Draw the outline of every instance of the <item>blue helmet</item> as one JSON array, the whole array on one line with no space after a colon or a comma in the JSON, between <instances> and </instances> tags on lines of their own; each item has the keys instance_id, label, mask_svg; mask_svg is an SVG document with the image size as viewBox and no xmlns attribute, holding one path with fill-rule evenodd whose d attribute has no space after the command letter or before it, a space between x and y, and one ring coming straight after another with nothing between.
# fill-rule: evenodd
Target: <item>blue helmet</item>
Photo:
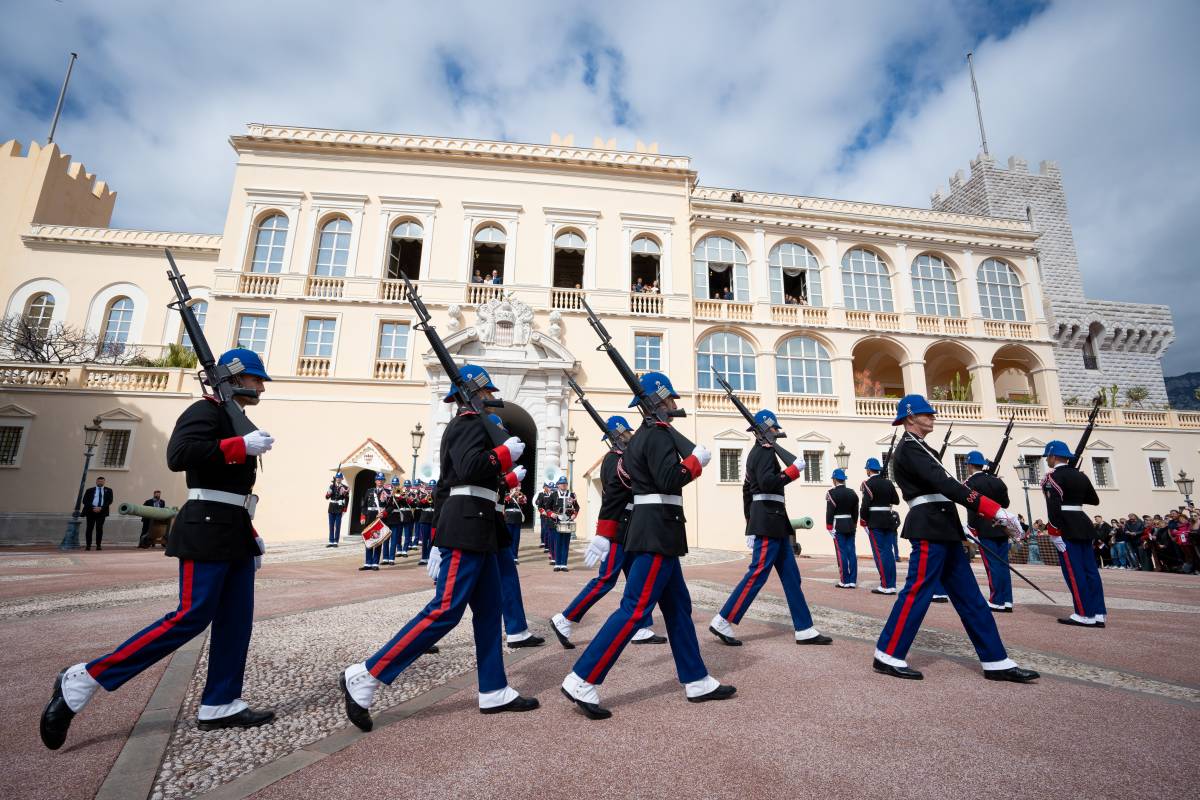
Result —
<instances>
[{"instance_id":1,"label":"blue helmet","mask_svg":"<svg viewBox=\"0 0 1200 800\"><path fill-rule=\"evenodd\" d=\"M775 414L771 411L767 409L763 409L754 414L754 420L755 426L759 426L766 425L770 427L781 427ZM746 430L752 431L756 428L752 427Z\"/></svg>"},{"instance_id":2,"label":"blue helmet","mask_svg":"<svg viewBox=\"0 0 1200 800\"><path fill-rule=\"evenodd\" d=\"M377 481L382 481L386 480L386 475L382 472L377 472L374 479Z\"/></svg>"},{"instance_id":3,"label":"blue helmet","mask_svg":"<svg viewBox=\"0 0 1200 800\"><path fill-rule=\"evenodd\" d=\"M882 466L879 460L873 457L868 459L865 465L865 469L876 472L882 472Z\"/></svg>"},{"instance_id":4,"label":"blue helmet","mask_svg":"<svg viewBox=\"0 0 1200 800\"><path fill-rule=\"evenodd\" d=\"M460 374L467 383L474 386L479 389L486 389L498 391L497 387L493 384L489 375L485 369L477 365L467 364L460 369ZM445 403L453 402L458 395L457 390L452 388L450 392L445 396L444 401Z\"/></svg>"},{"instance_id":5,"label":"blue helmet","mask_svg":"<svg viewBox=\"0 0 1200 800\"><path fill-rule=\"evenodd\" d=\"M901 425L908 416L920 414L937 414L936 410L921 394L909 394L899 400L897 406L897 415L892 424L896 426Z\"/></svg>"},{"instance_id":6,"label":"blue helmet","mask_svg":"<svg viewBox=\"0 0 1200 800\"><path fill-rule=\"evenodd\" d=\"M568 482L566 476L560 476L555 483L558 484L567 484Z\"/></svg>"},{"instance_id":7,"label":"blue helmet","mask_svg":"<svg viewBox=\"0 0 1200 800\"><path fill-rule=\"evenodd\" d=\"M1046 444L1043 457L1054 456L1070 459L1074 457L1074 454L1066 443L1060 440L1052 440Z\"/></svg>"},{"instance_id":8,"label":"blue helmet","mask_svg":"<svg viewBox=\"0 0 1200 800\"><path fill-rule=\"evenodd\" d=\"M968 465L984 467L987 466L988 462L985 456L979 451L971 451L967 454L966 461Z\"/></svg>"},{"instance_id":9,"label":"blue helmet","mask_svg":"<svg viewBox=\"0 0 1200 800\"><path fill-rule=\"evenodd\" d=\"M847 481L847 476L844 469L838 468L833 471L831 476L834 480L841 481Z\"/></svg>"},{"instance_id":10,"label":"blue helmet","mask_svg":"<svg viewBox=\"0 0 1200 800\"><path fill-rule=\"evenodd\" d=\"M400 480L397 476L393 476L390 482L392 486L399 486L400 484Z\"/></svg>"},{"instance_id":11,"label":"blue helmet","mask_svg":"<svg viewBox=\"0 0 1200 800\"><path fill-rule=\"evenodd\" d=\"M675 392L669 378L663 372L646 372L639 380L642 391L647 395L662 399L671 398L678 399L679 395ZM628 407L632 408L638 405L638 400L636 396L630 403Z\"/></svg>"},{"instance_id":12,"label":"blue helmet","mask_svg":"<svg viewBox=\"0 0 1200 800\"><path fill-rule=\"evenodd\" d=\"M498 415L494 414L489 414L488 417L489 420L503 431L507 432L507 428L504 422Z\"/></svg>"},{"instance_id":13,"label":"blue helmet","mask_svg":"<svg viewBox=\"0 0 1200 800\"><path fill-rule=\"evenodd\" d=\"M339 479L343 479L344 477L343 473L339 471L339 472L336 473L334 477Z\"/></svg>"},{"instance_id":14,"label":"blue helmet","mask_svg":"<svg viewBox=\"0 0 1200 800\"><path fill-rule=\"evenodd\" d=\"M606 430L610 436L616 436L631 431L632 429L628 421L622 416L615 415L608 418L606 422Z\"/></svg>"},{"instance_id":15,"label":"blue helmet","mask_svg":"<svg viewBox=\"0 0 1200 800\"><path fill-rule=\"evenodd\" d=\"M244 348L234 348L222 354L218 360L218 365L231 365L235 362L240 362L243 368L240 373L256 376L268 381L272 378L265 372L265 367L260 356L252 350Z\"/></svg>"},{"instance_id":16,"label":"blue helmet","mask_svg":"<svg viewBox=\"0 0 1200 800\"><path fill-rule=\"evenodd\" d=\"M409 480L404 480L403 482L403 486L407 488L411 488L412 484L413 483Z\"/></svg>"},{"instance_id":17,"label":"blue helmet","mask_svg":"<svg viewBox=\"0 0 1200 800\"><path fill-rule=\"evenodd\" d=\"M432 479L428 482L428 486L432 487L436 487L437 485L437 481Z\"/></svg>"}]
</instances>

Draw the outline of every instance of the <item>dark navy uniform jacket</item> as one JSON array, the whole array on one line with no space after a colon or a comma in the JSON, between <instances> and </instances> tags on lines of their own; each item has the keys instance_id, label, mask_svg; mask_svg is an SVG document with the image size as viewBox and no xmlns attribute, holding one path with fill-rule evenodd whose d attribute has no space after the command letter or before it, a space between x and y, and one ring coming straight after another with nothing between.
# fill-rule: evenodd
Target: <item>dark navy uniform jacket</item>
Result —
<instances>
[{"instance_id":1,"label":"dark navy uniform jacket","mask_svg":"<svg viewBox=\"0 0 1200 800\"><path fill-rule=\"evenodd\" d=\"M993 500L1003 508L1008 508L1010 503L1008 492L1005 483L999 477L987 472L980 471L972 474L964 482L967 487ZM1007 529L1002 526L994 525L992 521L981 516L975 511L969 510L967 516L967 525L981 538L1000 540L1007 539L1009 535Z\"/></svg>"},{"instance_id":2,"label":"dark navy uniform jacket","mask_svg":"<svg viewBox=\"0 0 1200 800\"><path fill-rule=\"evenodd\" d=\"M257 458L245 454L244 440L234 432L232 423L218 404L212 400L201 399L189 406L178 419L167 446L167 466L173 472L184 472L188 488L202 488L246 495L251 493L255 481ZM181 508L169 533L166 554L174 557L204 561L235 560L259 555L248 511L242 507L210 501L188 500Z\"/></svg>"},{"instance_id":3,"label":"dark navy uniform jacket","mask_svg":"<svg viewBox=\"0 0 1200 800\"><path fill-rule=\"evenodd\" d=\"M1046 474L1041 483L1046 500L1051 535L1061 535L1064 539L1081 541L1095 538L1095 526L1086 512L1081 510L1063 510L1063 506L1099 505L1099 498L1088 476L1077 469L1065 464L1061 464Z\"/></svg>"},{"instance_id":4,"label":"dark navy uniform jacket","mask_svg":"<svg viewBox=\"0 0 1200 800\"><path fill-rule=\"evenodd\" d=\"M910 432L905 432L897 447L892 461L896 482L904 499L910 502L910 509L904 521L902 537L910 540L961 541L965 539L956 504L978 512L986 519L991 519L1000 507L994 501L961 483L942 466L936 451L921 438ZM925 502L915 506L911 504L914 499L933 494L941 494L946 500Z\"/></svg>"},{"instance_id":5,"label":"dark navy uniform jacket","mask_svg":"<svg viewBox=\"0 0 1200 800\"><path fill-rule=\"evenodd\" d=\"M856 520L859 515L859 499L857 494L851 489L843 485L838 485L829 490L826 495L826 527L831 526L835 532L845 534L853 534L856 529Z\"/></svg>"},{"instance_id":6,"label":"dark navy uniform jacket","mask_svg":"<svg viewBox=\"0 0 1200 800\"><path fill-rule=\"evenodd\" d=\"M507 537L502 514L497 513L495 506L499 501L471 495L451 495L451 488L459 486L473 486L496 492L504 476L512 467L511 455L504 446L494 446L484 418L469 410L460 410L447 426L442 437L440 453L440 473L434 497L436 520L435 545L475 552L497 552L501 545L501 531Z\"/></svg>"},{"instance_id":7,"label":"dark navy uniform jacket","mask_svg":"<svg viewBox=\"0 0 1200 800\"><path fill-rule=\"evenodd\" d=\"M786 486L799 475L798 470L782 470L778 454L773 446L756 443L747 457L746 473L743 485L743 508L747 523L745 534L749 536L760 536L768 538L789 538L793 531L788 515L785 502L773 500L753 500L753 496L758 494L783 495Z\"/></svg>"},{"instance_id":8,"label":"dark navy uniform jacket","mask_svg":"<svg viewBox=\"0 0 1200 800\"><path fill-rule=\"evenodd\" d=\"M340 485L331 485L325 494L325 497L329 502L327 507L328 513L345 513L348 509L349 487L344 483Z\"/></svg>"},{"instance_id":9,"label":"dark navy uniform jacket","mask_svg":"<svg viewBox=\"0 0 1200 800\"><path fill-rule=\"evenodd\" d=\"M860 520L865 527L882 532L895 532L898 527L898 517L891 507L899 503L900 499L894 484L880 473L870 477L860 485L861 499Z\"/></svg>"},{"instance_id":10,"label":"dark navy uniform jacket","mask_svg":"<svg viewBox=\"0 0 1200 800\"><path fill-rule=\"evenodd\" d=\"M667 424L645 420L626 447L623 462L631 480L635 503L628 526L625 549L633 553L646 552L678 557L688 553L686 537L686 519L681 505L657 503L637 505L636 496L657 494L679 496L686 485L698 477L702 470L697 459L689 455L682 459Z\"/></svg>"},{"instance_id":11,"label":"dark navy uniform jacket","mask_svg":"<svg viewBox=\"0 0 1200 800\"><path fill-rule=\"evenodd\" d=\"M631 516L631 509L627 508L633 501L632 482L623 464L623 454L616 450L610 450L603 458L600 471L602 490L602 495L597 524L597 534L624 546L629 521Z\"/></svg>"}]
</instances>

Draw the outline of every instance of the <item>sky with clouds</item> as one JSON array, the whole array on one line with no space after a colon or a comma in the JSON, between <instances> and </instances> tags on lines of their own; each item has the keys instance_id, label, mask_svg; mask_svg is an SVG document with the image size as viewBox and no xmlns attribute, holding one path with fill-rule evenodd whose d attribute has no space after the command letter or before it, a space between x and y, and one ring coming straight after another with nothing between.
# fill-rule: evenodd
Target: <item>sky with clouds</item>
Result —
<instances>
[{"instance_id":1,"label":"sky with clouds","mask_svg":"<svg viewBox=\"0 0 1200 800\"><path fill-rule=\"evenodd\" d=\"M44 140L69 50L80 52L56 141L119 192L114 225L157 229L220 231L235 159L226 138L257 122L547 142L551 131L571 132L585 145L597 134L631 150L635 139L659 142L662 152L690 155L705 184L929 207L929 194L980 149L964 54L973 49L992 156L1057 160L1062 168L1087 292L1094 298L1171 304L1179 337L1165 359L1167 375L1200 368L1200 277L1191 234L1200 216L1200 163L1194 143L1199 126L1200 6L1195 0L975 2L971 0L907 0L903 2L574 2L256 2L161 3L148 0L24 0L8 7L0 37L0 139Z\"/></svg>"}]
</instances>

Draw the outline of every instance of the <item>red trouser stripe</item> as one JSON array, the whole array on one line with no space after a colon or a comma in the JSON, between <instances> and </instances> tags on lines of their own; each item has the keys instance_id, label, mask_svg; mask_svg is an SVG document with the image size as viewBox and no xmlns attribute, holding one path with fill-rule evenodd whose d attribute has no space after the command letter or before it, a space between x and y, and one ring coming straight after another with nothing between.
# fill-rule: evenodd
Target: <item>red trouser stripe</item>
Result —
<instances>
[{"instance_id":1,"label":"red trouser stripe","mask_svg":"<svg viewBox=\"0 0 1200 800\"><path fill-rule=\"evenodd\" d=\"M886 579L881 556L874 532L869 526L867 530L871 545L872 551L876 565L880 578L880 583L883 588L890 588L886 583Z\"/></svg>"},{"instance_id":2,"label":"red trouser stripe","mask_svg":"<svg viewBox=\"0 0 1200 800\"><path fill-rule=\"evenodd\" d=\"M925 579L928 557L929 542L925 540L919 540L918 555L916 579L910 587L899 615L891 638L884 651L890 655L894 655L896 647L898 643L916 596L921 589Z\"/></svg>"},{"instance_id":3,"label":"red trouser stripe","mask_svg":"<svg viewBox=\"0 0 1200 800\"><path fill-rule=\"evenodd\" d=\"M1069 585L1071 590L1076 613L1081 616L1086 616L1085 610L1073 570L1070 557L1068 552L1065 551L1060 554L1060 559L1065 566Z\"/></svg>"},{"instance_id":4,"label":"red trouser stripe","mask_svg":"<svg viewBox=\"0 0 1200 800\"><path fill-rule=\"evenodd\" d=\"M839 572L839 583L845 583L845 568L841 539L835 530L834 534L835 550Z\"/></svg>"},{"instance_id":5,"label":"red trouser stripe","mask_svg":"<svg viewBox=\"0 0 1200 800\"><path fill-rule=\"evenodd\" d=\"M156 626L111 654L88 670L90 675L95 679L108 668L126 659L139 650L167 633L191 610L193 601L193 588L194 560L182 560L183 570L181 589L180 606L177 612L165 618Z\"/></svg>"},{"instance_id":6,"label":"red trouser stripe","mask_svg":"<svg viewBox=\"0 0 1200 800\"><path fill-rule=\"evenodd\" d=\"M630 619L626 622L598 661L595 667L586 679L590 683L595 683L603 674L627 638L632 635L634 626L642 620L648 607L654 584L660 569L663 555L654 555L640 596Z\"/></svg>"},{"instance_id":7,"label":"red trouser stripe","mask_svg":"<svg viewBox=\"0 0 1200 800\"><path fill-rule=\"evenodd\" d=\"M378 677L401 651L435 621L447 612L451 605L457 574L461 559L462 551L452 550L448 572L440 604L423 619L411 628L375 665L370 671L374 677Z\"/></svg>"},{"instance_id":8,"label":"red trouser stripe","mask_svg":"<svg viewBox=\"0 0 1200 800\"><path fill-rule=\"evenodd\" d=\"M733 607L731 613L731 621L738 620L740 610L751 590L751 588L757 581L766 565L767 546L768 542L767 538L759 536L759 541L760 545L758 555L758 562L749 576L744 585L743 589Z\"/></svg>"},{"instance_id":9,"label":"red trouser stripe","mask_svg":"<svg viewBox=\"0 0 1200 800\"><path fill-rule=\"evenodd\" d=\"M592 588L582 601L569 610L564 616L572 622L580 622L583 616L578 610L589 608L601 591L603 584L611 580L613 571L616 567L615 562L617 546L612 544L602 570ZM571 612L575 612L574 615L577 619L573 617Z\"/></svg>"},{"instance_id":10,"label":"red trouser stripe","mask_svg":"<svg viewBox=\"0 0 1200 800\"><path fill-rule=\"evenodd\" d=\"M979 545L980 553L987 577L989 588L989 601L995 605L996 599L996 591L993 582L992 572L990 568L988 553L984 551L985 545L982 544L983 539L980 539L981 544ZM975 533L974 528L971 533Z\"/></svg>"}]
</instances>

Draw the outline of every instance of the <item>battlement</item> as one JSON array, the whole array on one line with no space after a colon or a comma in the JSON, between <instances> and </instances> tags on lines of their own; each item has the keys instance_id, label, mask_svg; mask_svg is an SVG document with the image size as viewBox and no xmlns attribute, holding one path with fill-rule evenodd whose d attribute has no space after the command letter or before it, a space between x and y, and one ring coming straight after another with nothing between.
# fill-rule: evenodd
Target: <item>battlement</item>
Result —
<instances>
[{"instance_id":1,"label":"battlement","mask_svg":"<svg viewBox=\"0 0 1200 800\"><path fill-rule=\"evenodd\" d=\"M32 223L61 224L103 227L110 223L117 193L109 188L108 184L86 169L83 163L74 161L55 144L45 146L33 141L25 152L17 140L10 140L0 145L0 207L8 223L15 224L19 230Z\"/></svg>"},{"instance_id":2,"label":"battlement","mask_svg":"<svg viewBox=\"0 0 1200 800\"><path fill-rule=\"evenodd\" d=\"M105 181L97 181L95 173L89 173L82 162L73 162L69 154L62 153L55 143L45 147L36 142L31 142L27 153L23 152L21 143L14 139L0 145L0 156L16 159L26 159L32 162L45 161L50 168L63 174L81 188L103 202L115 200L116 192L110 189Z\"/></svg>"},{"instance_id":3,"label":"battlement","mask_svg":"<svg viewBox=\"0 0 1200 800\"><path fill-rule=\"evenodd\" d=\"M963 188L971 179L982 178L986 172L1024 176L1031 178L1042 178L1061 183L1061 172L1057 162L1048 160L1041 161L1036 175L1030 173L1028 161L1020 156L1010 156L1005 167L997 166L996 160L989 155L979 154L969 163L970 179L963 170L958 170L948 179L949 189L937 187L931 196L931 204L935 208L949 200L953 193Z\"/></svg>"}]
</instances>

